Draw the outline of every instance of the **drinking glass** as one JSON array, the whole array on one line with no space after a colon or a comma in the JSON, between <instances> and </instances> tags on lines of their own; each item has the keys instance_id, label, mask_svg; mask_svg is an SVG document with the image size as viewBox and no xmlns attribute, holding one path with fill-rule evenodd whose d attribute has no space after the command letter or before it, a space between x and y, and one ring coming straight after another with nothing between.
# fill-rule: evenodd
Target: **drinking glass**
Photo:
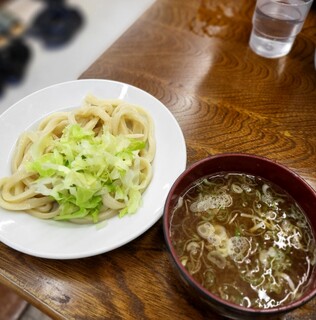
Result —
<instances>
[{"instance_id":1,"label":"drinking glass","mask_svg":"<svg viewBox=\"0 0 316 320\"><path fill-rule=\"evenodd\" d=\"M304 22L312 4L313 0L257 0L252 22L253 22L253 26L249 44L252 50L259 55L269 58L275 58L284 56L290 51L297 35L302 29Z\"/></svg>"}]
</instances>

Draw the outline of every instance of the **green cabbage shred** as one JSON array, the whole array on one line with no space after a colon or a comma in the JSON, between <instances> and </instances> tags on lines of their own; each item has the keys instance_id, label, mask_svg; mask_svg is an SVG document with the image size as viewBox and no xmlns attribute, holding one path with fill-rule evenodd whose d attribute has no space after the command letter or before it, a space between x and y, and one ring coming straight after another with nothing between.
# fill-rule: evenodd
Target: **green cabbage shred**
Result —
<instances>
[{"instance_id":1,"label":"green cabbage shred","mask_svg":"<svg viewBox=\"0 0 316 320\"><path fill-rule=\"evenodd\" d=\"M102 196L108 193L119 201L126 201L127 205L119 213L119 217L135 212L141 204L141 193L137 183L141 174L139 168L139 151L146 147L145 141L128 138L122 135L113 136L105 126L102 134L96 136L94 132L83 128L77 124L66 126L60 139L53 140L49 135L34 144L32 152L33 158L26 166L27 170L38 174L39 176L35 183L36 193L52 197L59 205L59 214L53 219L60 220L66 220L89 217L96 223L101 209L103 205ZM43 153L48 147L51 151Z\"/></svg>"}]
</instances>

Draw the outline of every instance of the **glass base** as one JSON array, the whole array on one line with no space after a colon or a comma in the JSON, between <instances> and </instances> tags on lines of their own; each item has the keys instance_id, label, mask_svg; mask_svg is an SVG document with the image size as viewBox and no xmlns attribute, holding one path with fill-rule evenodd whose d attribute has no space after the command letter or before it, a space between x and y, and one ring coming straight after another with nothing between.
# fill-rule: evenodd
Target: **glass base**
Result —
<instances>
[{"instance_id":1,"label":"glass base","mask_svg":"<svg viewBox=\"0 0 316 320\"><path fill-rule=\"evenodd\" d=\"M252 31L249 43L251 49L257 54L264 57L269 58L278 58L287 55L290 51L294 42L293 38L279 40L267 38L262 36L257 35L254 31Z\"/></svg>"}]
</instances>

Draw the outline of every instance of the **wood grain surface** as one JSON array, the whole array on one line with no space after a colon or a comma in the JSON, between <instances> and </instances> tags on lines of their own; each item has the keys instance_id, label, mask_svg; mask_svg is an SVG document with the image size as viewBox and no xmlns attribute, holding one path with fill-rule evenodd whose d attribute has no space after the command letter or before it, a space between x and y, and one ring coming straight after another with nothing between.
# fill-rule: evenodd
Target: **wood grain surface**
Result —
<instances>
[{"instance_id":1,"label":"wood grain surface","mask_svg":"<svg viewBox=\"0 0 316 320\"><path fill-rule=\"evenodd\" d=\"M290 167L316 189L316 74L314 62L316 35L316 12L311 11L302 31L297 37L293 49L287 56L277 59L265 59L254 54L248 45L255 0L209 0L205 1L157 0L153 6L110 48L80 77L118 80L134 85L150 93L164 103L177 119L183 131L187 145L188 165L211 154L227 152L245 152L268 157ZM0 244L0 281L9 286L29 301L55 319L223 319L210 310L194 303L179 284L169 262L163 237L161 220L142 236L121 248L95 257L69 261L46 260L25 255ZM285 316L285 320L307 320L316 319L316 298L303 307Z\"/></svg>"}]
</instances>

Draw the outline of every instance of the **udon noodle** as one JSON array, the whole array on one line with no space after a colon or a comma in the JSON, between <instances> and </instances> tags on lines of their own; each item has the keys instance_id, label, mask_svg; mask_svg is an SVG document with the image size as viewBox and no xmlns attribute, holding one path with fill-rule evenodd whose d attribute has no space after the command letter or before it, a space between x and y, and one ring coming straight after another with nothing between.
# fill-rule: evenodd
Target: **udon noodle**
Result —
<instances>
[{"instance_id":1,"label":"udon noodle","mask_svg":"<svg viewBox=\"0 0 316 320\"><path fill-rule=\"evenodd\" d=\"M64 216L65 220L80 223L98 222L123 212L130 202L132 196L136 193L143 194L152 179L152 164L155 154L154 126L151 117L144 109L121 100L106 100L88 95L80 108L70 111L52 113L43 119L35 130L30 130L23 133L18 140L12 160L11 166L12 176L0 179L0 207L9 210L26 212L38 218L59 220L62 213L60 203L49 193L54 191L51 183L46 183L43 177L42 187L46 191L42 195L38 190L39 186L35 183L42 180L39 173L31 169L30 163L34 163L38 157L53 156L56 152L56 142L64 139L63 135L72 128L78 131L77 125L84 130L84 134L89 136L91 132L94 137L102 137L99 139L115 139L112 137L123 137L132 143L120 152L124 168L113 169L111 173L111 186L102 178L106 188L93 197L103 200L95 208L93 215L89 210L78 212L70 216ZM125 196L118 196L121 187L119 178L112 176L124 173L124 178L130 174L129 170L133 170L133 192L128 190ZM128 159L127 151L135 142L144 144L142 148L134 148L130 153L133 157ZM81 153L81 148L78 153L80 161L88 161L87 155ZM68 191L59 191L71 195L76 186L70 185ZM112 141L115 146L119 143L126 144L126 140ZM64 163L61 170L68 170L70 163ZM103 137L105 130L110 135L106 138ZM85 147L83 141L79 148ZM108 157L113 157L107 150ZM62 179L67 180L67 173ZM137 209L134 204L133 212ZM81 174L79 170L74 174ZM128 170L124 167L128 165ZM99 170L103 170L103 165ZM114 186L118 191L114 191ZM84 197L88 197L85 192Z\"/></svg>"}]
</instances>

